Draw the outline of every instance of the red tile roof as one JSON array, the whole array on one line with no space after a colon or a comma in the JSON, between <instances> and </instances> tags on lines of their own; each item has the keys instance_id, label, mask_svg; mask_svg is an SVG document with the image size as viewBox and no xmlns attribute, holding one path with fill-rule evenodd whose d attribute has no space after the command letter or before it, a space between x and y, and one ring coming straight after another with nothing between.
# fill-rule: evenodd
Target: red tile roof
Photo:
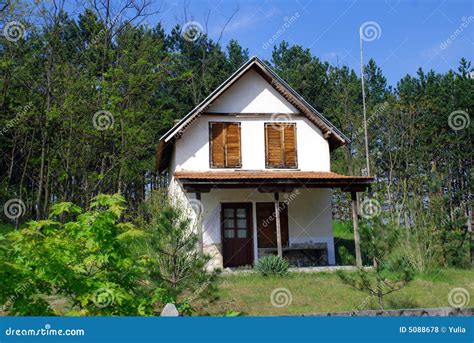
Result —
<instances>
[{"instance_id":1,"label":"red tile roof","mask_svg":"<svg viewBox=\"0 0 474 343\"><path fill-rule=\"evenodd\" d=\"M246 180L277 179L311 180L353 180L370 182L374 181L372 177L343 175L332 172L301 171L281 170L262 170L234 171L229 170L227 171L179 171L174 174L177 179L209 180L239 180L237 179Z\"/></svg>"}]
</instances>

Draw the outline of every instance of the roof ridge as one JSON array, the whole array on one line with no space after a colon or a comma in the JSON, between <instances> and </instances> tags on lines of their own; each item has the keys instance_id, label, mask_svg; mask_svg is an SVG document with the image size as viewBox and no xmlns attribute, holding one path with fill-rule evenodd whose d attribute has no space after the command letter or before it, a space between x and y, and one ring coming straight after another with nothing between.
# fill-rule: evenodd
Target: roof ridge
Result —
<instances>
[{"instance_id":1,"label":"roof ridge","mask_svg":"<svg viewBox=\"0 0 474 343\"><path fill-rule=\"evenodd\" d=\"M289 91L289 93L304 105L312 113L323 122L324 125L330 129L328 130L339 136L343 143L348 142L351 140L340 131L326 118L310 104L284 80L268 65L255 54L233 73L202 101L189 112L175 125L164 134L160 139L166 142L173 137L189 124L204 110L214 101L213 97L219 96L219 92L224 88L228 88L241 76L253 65L257 65L265 70L285 88ZM230 81L231 85L227 85Z\"/></svg>"}]
</instances>

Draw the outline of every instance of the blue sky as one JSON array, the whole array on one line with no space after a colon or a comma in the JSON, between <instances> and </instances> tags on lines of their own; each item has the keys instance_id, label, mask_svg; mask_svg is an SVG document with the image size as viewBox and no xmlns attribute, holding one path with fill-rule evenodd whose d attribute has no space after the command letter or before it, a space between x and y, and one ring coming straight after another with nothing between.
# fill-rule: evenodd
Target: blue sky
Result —
<instances>
[{"instance_id":1,"label":"blue sky","mask_svg":"<svg viewBox=\"0 0 474 343\"><path fill-rule=\"evenodd\" d=\"M420 65L424 70L432 69L438 72L444 72L450 69L457 69L459 60L463 56L474 62L474 1L454 0L419 1L381 0L377 1L361 0L336 1L306 0L200 0L178 1L160 1L153 5L161 12L146 20L152 24L160 20L168 32L177 23L182 24L190 20L199 22L210 37L217 41L226 22L237 9L235 15L225 29L221 39L222 45L226 45L230 39L235 38L254 55L267 59L271 57L272 48L264 48L272 36L277 35L275 44L279 44L282 40L308 48L321 59L335 65L347 65L359 71L359 27L367 22L375 22L381 29L376 28L378 39L364 42L364 59L374 58L385 74L390 84L395 85L398 80L408 73L414 75ZM284 26L286 19L288 24L283 33L278 35L278 30ZM455 38L450 42L446 42L451 36Z\"/></svg>"},{"instance_id":2,"label":"blue sky","mask_svg":"<svg viewBox=\"0 0 474 343\"><path fill-rule=\"evenodd\" d=\"M148 11L158 12L146 18L145 24L154 25L160 21L168 33L176 24L182 25L191 21L198 22L206 33L215 41L219 40L224 48L230 39L237 39L243 47L249 49L250 56L256 55L264 59L270 59L273 46L268 47L269 41L276 34L273 44L278 44L283 40L309 48L314 55L334 65L346 65L360 72L359 38L359 28L368 23L369 27L376 28L376 39L364 42L364 62L373 57L386 76L389 85L394 85L407 74L415 75L420 66L426 71L432 69L438 72L445 72L450 69L457 70L461 56L474 63L474 0L468 0L259 0L151 0L152 5ZM66 7L74 17L86 7L84 0L68 0ZM111 1L113 7L118 6L119 1Z\"/></svg>"}]
</instances>

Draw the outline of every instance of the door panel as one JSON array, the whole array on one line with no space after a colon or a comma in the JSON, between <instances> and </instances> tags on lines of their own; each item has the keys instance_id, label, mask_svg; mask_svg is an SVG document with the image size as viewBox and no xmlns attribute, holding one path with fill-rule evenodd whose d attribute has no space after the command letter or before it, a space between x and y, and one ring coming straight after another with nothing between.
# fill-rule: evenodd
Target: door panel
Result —
<instances>
[{"instance_id":1,"label":"door panel","mask_svg":"<svg viewBox=\"0 0 474 343\"><path fill-rule=\"evenodd\" d=\"M224 267L235 267L247 265L251 265L253 261L253 251L252 208L252 203L222 203L221 222Z\"/></svg>"},{"instance_id":2,"label":"door panel","mask_svg":"<svg viewBox=\"0 0 474 343\"><path fill-rule=\"evenodd\" d=\"M258 248L276 248L277 246L276 224L275 211L275 206L274 202L264 202L260 203L256 203L257 221L257 226ZM280 223L282 243L282 247L288 246L289 242L288 221L288 209L285 203L280 203Z\"/></svg>"}]
</instances>

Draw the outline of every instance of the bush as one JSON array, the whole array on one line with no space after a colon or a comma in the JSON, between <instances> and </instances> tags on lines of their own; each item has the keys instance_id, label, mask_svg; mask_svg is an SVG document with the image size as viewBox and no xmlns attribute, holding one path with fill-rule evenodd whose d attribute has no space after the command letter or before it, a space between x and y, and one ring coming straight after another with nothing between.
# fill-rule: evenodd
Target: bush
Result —
<instances>
[{"instance_id":1,"label":"bush","mask_svg":"<svg viewBox=\"0 0 474 343\"><path fill-rule=\"evenodd\" d=\"M355 265L355 258L349 251L345 246L340 246L338 249L339 259L340 257L340 263L343 265Z\"/></svg>"},{"instance_id":2,"label":"bush","mask_svg":"<svg viewBox=\"0 0 474 343\"><path fill-rule=\"evenodd\" d=\"M152 193L144 205L144 216L142 225L148 236L146 242L145 253L151 260L151 265L149 269L150 278L157 287L155 291L155 307L159 308L168 303L175 304L180 314L189 315L194 311L192 304L199 299L208 301L214 297L217 272L206 271L206 265L212 257L200 252L198 248L197 221L192 220L185 204L158 191Z\"/></svg>"},{"instance_id":3,"label":"bush","mask_svg":"<svg viewBox=\"0 0 474 343\"><path fill-rule=\"evenodd\" d=\"M337 274L344 283L349 285L353 288L366 293L371 297L376 297L380 309L384 310L384 299L387 295L400 290L408 284L413 278L413 267L406 256L398 256L394 254L394 249L398 241L399 232L398 227L391 225L385 225L381 219L376 219L368 226L361 226L361 240L369 261L373 261L374 267L370 269L361 268L355 273L345 273L339 270Z\"/></svg>"},{"instance_id":4,"label":"bush","mask_svg":"<svg viewBox=\"0 0 474 343\"><path fill-rule=\"evenodd\" d=\"M278 275L281 276L285 275L288 271L289 266L289 262L285 259L278 256L265 256L257 261L255 265L255 270L262 274L264 276Z\"/></svg>"},{"instance_id":5,"label":"bush","mask_svg":"<svg viewBox=\"0 0 474 343\"><path fill-rule=\"evenodd\" d=\"M87 211L71 203L59 203L52 206L49 219L28 222L24 228L10 232L5 236L0 236L0 304L5 304L2 309L10 315L28 316L33 315L49 316L55 314L48 300L48 296L54 296L66 299L72 306L66 315L127 315L152 314L149 304L149 296L141 286L143 276L147 269L146 261L131 254L130 245L145 234L130 223L121 221L122 214L125 209L125 199L119 195L99 195L93 199Z\"/></svg>"}]
</instances>

